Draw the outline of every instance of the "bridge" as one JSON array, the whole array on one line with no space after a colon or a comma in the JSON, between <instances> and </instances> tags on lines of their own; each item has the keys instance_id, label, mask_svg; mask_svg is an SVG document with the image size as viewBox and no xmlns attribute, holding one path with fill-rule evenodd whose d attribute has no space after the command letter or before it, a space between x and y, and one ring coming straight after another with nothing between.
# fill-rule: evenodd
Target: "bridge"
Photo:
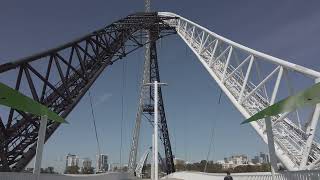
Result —
<instances>
[{"instance_id":1,"label":"bridge","mask_svg":"<svg viewBox=\"0 0 320 180\"><path fill-rule=\"evenodd\" d=\"M146 46L146 56L144 64L143 84L157 81L161 83L157 55L157 40L177 34L194 53L205 69L240 113L247 118L280 100L279 93L282 97L292 95L292 87L290 87L290 77L298 76L306 79L305 81L316 83L320 81L320 72L263 53L244 46L217 34L206 28L179 15L168 12L146 12L132 14L109 25L73 41L52 49L25 58L0 65L1 76L15 76L15 84L12 88L25 94L25 88L21 89L21 84L26 84L29 91L29 97L44 105L64 118L69 115L99 76L111 66L138 49ZM316 137L316 133L320 110L320 105L315 105L309 114L289 113L280 114L268 121L263 120L249 123L264 142L268 144L272 167L277 172L263 174L259 173L234 175L234 179L320 179L320 145ZM13 109L8 109L8 119L0 121L0 172L1 179L34 179L37 175L18 173L27 166L36 154L41 119L29 113ZM40 179L120 179L133 178L132 174L144 165L145 161L137 162L137 150L139 146L139 139L140 125L142 116L148 116L152 119L155 99L153 95L156 90L159 94L158 108L159 112L159 131L164 149L164 162L162 167L168 178L181 179L221 179L222 174L211 174L191 172L175 172L175 168L169 135L161 89L155 89L151 86L142 86L140 100L133 132L129 161L129 173L115 173L81 176L55 175L40 175ZM49 139L61 124L50 120L46 126L45 142ZM278 171L277 160L287 171L283 172ZM292 120L292 116L297 116L298 122ZM271 91L266 89L266 84L271 87Z\"/></svg>"}]
</instances>

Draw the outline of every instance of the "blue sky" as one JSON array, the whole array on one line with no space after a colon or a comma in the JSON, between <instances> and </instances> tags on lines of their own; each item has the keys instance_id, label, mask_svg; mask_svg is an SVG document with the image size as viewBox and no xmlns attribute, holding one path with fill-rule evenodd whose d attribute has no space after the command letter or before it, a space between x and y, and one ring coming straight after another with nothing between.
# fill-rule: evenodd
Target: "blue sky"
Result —
<instances>
[{"instance_id":1,"label":"blue sky","mask_svg":"<svg viewBox=\"0 0 320 180\"><path fill-rule=\"evenodd\" d=\"M244 119L223 94L221 104L217 104L220 91L217 85L178 36L164 38L159 44L158 54L161 80L169 84L163 91L165 105L172 145L173 152L177 157L192 161L197 161L205 158L209 147L209 137L213 124L215 129L214 150L209 159L217 160L235 153L242 153L252 156L260 151L267 151L266 146L248 125L238 125ZM318 59L320 50L319 22L320 14L318 8L320 3L316 1L283 0L279 1L262 1L250 0L244 1L216 0L178 1L160 0L152 2L152 8L157 11L168 11L177 13L217 33L235 41L261 51L319 71L320 63ZM0 62L3 63L36 53L69 41L97 29L131 13L143 10L143 0L100 0L38 1L34 0L24 1L11 0L1 2L0 11ZM94 100L94 109L96 117L102 152L109 155L111 163L119 163L120 140L121 100L122 94L125 100L122 163L127 163L132 132L138 102L139 86L141 78L144 51L140 49L116 64L107 68L90 90ZM97 149L91 116L88 96L86 95L67 119L71 124L62 125L51 138L45 146L43 166L55 166L59 169L64 168L65 154L70 153L77 154L81 157L89 157L94 160ZM151 127L145 120L142 125L140 155L151 145ZM122 66L125 61L126 70L125 76L126 82L124 93L122 93ZM1 76L0 80L5 82L8 77Z\"/></svg>"}]
</instances>

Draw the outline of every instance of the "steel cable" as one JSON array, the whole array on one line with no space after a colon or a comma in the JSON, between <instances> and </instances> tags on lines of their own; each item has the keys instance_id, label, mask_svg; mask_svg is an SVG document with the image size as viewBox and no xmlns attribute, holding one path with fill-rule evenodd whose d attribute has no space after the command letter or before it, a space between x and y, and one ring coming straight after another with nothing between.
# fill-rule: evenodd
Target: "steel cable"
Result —
<instances>
[{"instance_id":1,"label":"steel cable","mask_svg":"<svg viewBox=\"0 0 320 180\"><path fill-rule=\"evenodd\" d=\"M121 94L121 113L120 130L120 158L119 156L120 164L120 170L122 166L122 157L123 141L123 129L124 113L124 94L126 82L126 62L127 61L123 60L122 69L122 85L121 89L122 87Z\"/></svg>"},{"instance_id":2,"label":"steel cable","mask_svg":"<svg viewBox=\"0 0 320 180\"><path fill-rule=\"evenodd\" d=\"M215 120L213 120L211 132L211 135L209 144L209 148L206 159L206 163L204 168L204 172L208 171L207 170L207 167L210 154L211 154L211 150L214 149L214 137L215 127L214 129L215 124ZM221 101L222 91L221 89L218 101L218 105L220 105Z\"/></svg>"},{"instance_id":3,"label":"steel cable","mask_svg":"<svg viewBox=\"0 0 320 180\"><path fill-rule=\"evenodd\" d=\"M91 109L92 120L93 122L95 134L96 139L97 143L98 153L98 162L100 157L101 152L100 145L99 141L98 136L96 125L96 121L93 108L92 97L90 91L90 89L88 92L89 98Z\"/></svg>"}]
</instances>

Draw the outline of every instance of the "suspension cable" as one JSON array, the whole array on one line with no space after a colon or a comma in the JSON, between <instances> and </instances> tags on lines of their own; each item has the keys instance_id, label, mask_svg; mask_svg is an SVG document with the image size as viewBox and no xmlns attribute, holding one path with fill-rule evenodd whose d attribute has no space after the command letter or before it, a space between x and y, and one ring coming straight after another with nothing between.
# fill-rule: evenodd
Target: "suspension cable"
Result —
<instances>
[{"instance_id":1,"label":"suspension cable","mask_svg":"<svg viewBox=\"0 0 320 180\"><path fill-rule=\"evenodd\" d=\"M204 168L204 172L208 171L207 170L207 167L209 158L211 151L214 147L213 148L214 144L214 134L215 130L214 125L215 127L215 122L213 119L213 125L211 131L211 135L210 139L209 148L206 159L206 163Z\"/></svg>"},{"instance_id":2,"label":"suspension cable","mask_svg":"<svg viewBox=\"0 0 320 180\"><path fill-rule=\"evenodd\" d=\"M218 100L218 104L222 103L221 102L222 93L222 89L220 89L219 99Z\"/></svg>"},{"instance_id":3,"label":"suspension cable","mask_svg":"<svg viewBox=\"0 0 320 180\"><path fill-rule=\"evenodd\" d=\"M101 152L100 145L99 141L98 136L96 125L96 121L93 108L92 97L89 89L88 93L90 102L91 110L92 119L94 127L95 135L97 144L98 154L98 162L100 157Z\"/></svg>"},{"instance_id":4,"label":"suspension cable","mask_svg":"<svg viewBox=\"0 0 320 180\"><path fill-rule=\"evenodd\" d=\"M126 62L127 61L123 60L122 69L122 79L121 96L121 113L120 130L120 153L119 157L120 163L120 169L121 171L122 163L122 157L123 141L123 129L124 113L124 94L126 82Z\"/></svg>"},{"instance_id":5,"label":"suspension cable","mask_svg":"<svg viewBox=\"0 0 320 180\"><path fill-rule=\"evenodd\" d=\"M209 147L206 159L206 163L204 168L204 172L208 171L207 170L207 167L210 154L211 154L211 153L212 148L214 151L214 142L215 126L215 119L213 119L211 133L209 145ZM222 91L221 89L218 101L218 105L220 105L221 101Z\"/></svg>"}]
</instances>

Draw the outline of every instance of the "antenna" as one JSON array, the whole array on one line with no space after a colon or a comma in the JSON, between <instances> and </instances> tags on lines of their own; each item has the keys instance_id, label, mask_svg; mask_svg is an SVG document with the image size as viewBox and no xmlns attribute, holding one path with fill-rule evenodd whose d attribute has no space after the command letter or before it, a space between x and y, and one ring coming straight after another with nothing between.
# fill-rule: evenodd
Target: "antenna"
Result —
<instances>
[{"instance_id":1,"label":"antenna","mask_svg":"<svg viewBox=\"0 0 320 180\"><path fill-rule=\"evenodd\" d=\"M145 12L150 12L151 10L151 0L145 0Z\"/></svg>"}]
</instances>

